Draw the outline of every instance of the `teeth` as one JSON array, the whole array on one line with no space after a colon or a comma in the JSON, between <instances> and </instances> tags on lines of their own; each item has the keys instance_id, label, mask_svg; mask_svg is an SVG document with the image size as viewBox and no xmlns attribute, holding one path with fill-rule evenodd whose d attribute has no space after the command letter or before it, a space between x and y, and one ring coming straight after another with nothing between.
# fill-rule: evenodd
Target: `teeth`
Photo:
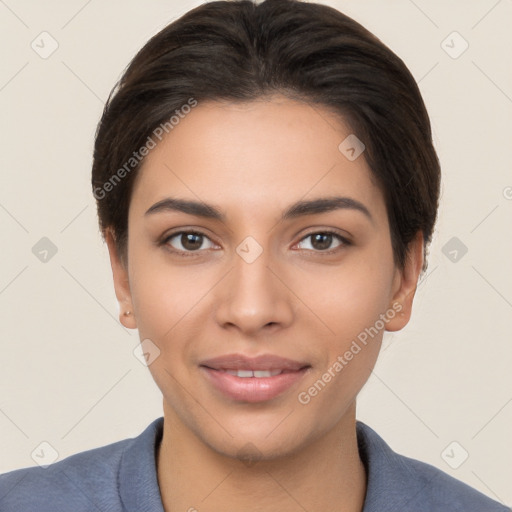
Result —
<instances>
[{"instance_id":1,"label":"teeth","mask_svg":"<svg viewBox=\"0 0 512 512\"><path fill-rule=\"evenodd\" d=\"M251 377L253 377L253 372L249 370L237 370L236 373L237 376L240 377L246 378Z\"/></svg>"},{"instance_id":2,"label":"teeth","mask_svg":"<svg viewBox=\"0 0 512 512\"><path fill-rule=\"evenodd\" d=\"M255 377L269 377L278 375L283 372L280 370L272 370L268 371L255 371L253 372Z\"/></svg>"},{"instance_id":3,"label":"teeth","mask_svg":"<svg viewBox=\"0 0 512 512\"><path fill-rule=\"evenodd\" d=\"M229 370L223 370L231 375L243 378L247 378L251 377L262 378L275 376L280 374L283 371L278 369L276 370L262 370L258 371L244 370L233 370L227 369Z\"/></svg>"}]
</instances>

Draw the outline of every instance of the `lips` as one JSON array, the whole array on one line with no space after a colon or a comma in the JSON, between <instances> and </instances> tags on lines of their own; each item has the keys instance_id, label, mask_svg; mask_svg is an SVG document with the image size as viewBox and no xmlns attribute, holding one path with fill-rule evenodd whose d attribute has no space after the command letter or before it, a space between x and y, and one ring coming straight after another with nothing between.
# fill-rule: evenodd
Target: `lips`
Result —
<instances>
[{"instance_id":1,"label":"lips","mask_svg":"<svg viewBox=\"0 0 512 512\"><path fill-rule=\"evenodd\" d=\"M288 359L273 355L263 355L252 358L238 354L233 354L203 361L200 365L201 372L212 386L224 396L236 401L253 402L261 402L275 398L291 388L300 381L311 365L305 362Z\"/></svg>"},{"instance_id":2,"label":"lips","mask_svg":"<svg viewBox=\"0 0 512 512\"><path fill-rule=\"evenodd\" d=\"M204 361L200 365L216 370L231 370L264 371L296 371L306 367L311 366L306 362L302 362L267 354L251 358L240 354L232 354L230 355L222 356Z\"/></svg>"}]
</instances>

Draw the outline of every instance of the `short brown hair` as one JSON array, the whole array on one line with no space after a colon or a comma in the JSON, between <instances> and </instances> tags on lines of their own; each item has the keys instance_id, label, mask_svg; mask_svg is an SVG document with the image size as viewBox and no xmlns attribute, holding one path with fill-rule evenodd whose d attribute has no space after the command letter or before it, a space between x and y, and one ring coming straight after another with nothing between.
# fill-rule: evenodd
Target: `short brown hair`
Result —
<instances>
[{"instance_id":1,"label":"short brown hair","mask_svg":"<svg viewBox=\"0 0 512 512\"><path fill-rule=\"evenodd\" d=\"M417 84L402 60L363 26L334 8L298 0L268 0L258 3L248 0L208 2L190 11L153 36L135 56L110 94L96 132L92 173L92 185L97 204L100 229L104 237L107 228L112 230L120 256L127 262L128 212L134 180L141 163L134 155L149 139L154 130L191 101L226 100L234 102L246 102L276 93L325 107L340 115L366 147L364 157L384 195L388 216L395 264L403 268L409 244L420 230L423 234L426 248L431 240L437 214L440 183L440 166L432 141L430 121Z\"/></svg>"}]
</instances>

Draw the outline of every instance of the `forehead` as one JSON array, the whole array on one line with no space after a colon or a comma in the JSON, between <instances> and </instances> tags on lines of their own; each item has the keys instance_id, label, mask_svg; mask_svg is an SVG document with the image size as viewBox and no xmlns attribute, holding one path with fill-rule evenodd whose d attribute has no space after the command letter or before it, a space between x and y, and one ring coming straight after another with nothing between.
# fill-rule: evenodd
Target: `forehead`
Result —
<instances>
[{"instance_id":1,"label":"forehead","mask_svg":"<svg viewBox=\"0 0 512 512\"><path fill-rule=\"evenodd\" d=\"M385 212L382 194L373 181L363 153L355 160L347 158L345 140L351 141L354 136L342 118L324 107L292 100L280 96L244 103L212 102L200 103L176 125L146 157L135 182L130 210L142 215L149 206L169 195L203 200L217 204L224 210L232 209L257 212L261 207L279 209L301 198L315 197L336 194L352 197L368 205L378 217Z\"/></svg>"}]
</instances>

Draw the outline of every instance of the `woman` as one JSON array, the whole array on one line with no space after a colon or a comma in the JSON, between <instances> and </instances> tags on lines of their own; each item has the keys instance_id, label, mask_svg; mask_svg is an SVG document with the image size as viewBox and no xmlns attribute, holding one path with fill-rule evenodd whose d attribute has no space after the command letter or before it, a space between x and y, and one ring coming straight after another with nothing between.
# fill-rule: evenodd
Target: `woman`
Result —
<instances>
[{"instance_id":1,"label":"woman","mask_svg":"<svg viewBox=\"0 0 512 512\"><path fill-rule=\"evenodd\" d=\"M342 511L500 511L506 508L429 465L395 454L371 428L356 420L356 398L376 363L384 331L400 331L409 320L418 279L426 267L425 253L436 221L441 170L432 143L430 122L416 83L402 61L362 26L330 7L293 0L267 0L259 5L248 1L211 2L194 9L153 37L132 61L108 101L96 134L92 181L101 231L108 246L122 325L139 330L143 354L154 379L163 394L163 414L138 437L71 456L46 468L21 469L0 477L0 510L77 511L335 510Z\"/></svg>"}]
</instances>

